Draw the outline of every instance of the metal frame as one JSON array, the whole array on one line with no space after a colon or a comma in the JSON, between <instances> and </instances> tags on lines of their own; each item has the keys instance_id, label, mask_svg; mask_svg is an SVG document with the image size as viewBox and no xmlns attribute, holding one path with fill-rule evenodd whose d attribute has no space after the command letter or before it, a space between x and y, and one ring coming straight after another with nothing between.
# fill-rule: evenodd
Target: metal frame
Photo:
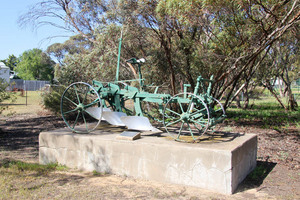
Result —
<instances>
[{"instance_id":1,"label":"metal frame","mask_svg":"<svg viewBox=\"0 0 300 200\"><path fill-rule=\"evenodd\" d=\"M112 112L123 112L129 115L133 115L141 117L145 115L159 122L162 122L170 136L177 141L197 141L209 128L213 128L216 124L222 122L226 116L225 111L221 103L213 97L210 94L213 81L213 75L209 79L205 79L200 76L197 79L197 83L193 93L188 93L187 88L191 86L188 84L184 84L184 92L176 95L172 97L170 94L159 94L156 87L154 94L145 91L144 79L142 78L141 67L141 62L144 60L138 60L134 58L126 61L132 64L137 65L139 74L139 79L119 81L119 67L121 50L122 36L119 40L118 62L115 81L111 82L102 82L95 80L93 80L92 86L86 83L79 83L86 85L89 89L84 95L92 94L96 95L96 99L91 103L85 106L80 100L76 91L77 103L69 99L65 96L67 91L71 88L75 87L77 83L71 84L66 90L62 96L62 101L61 105L62 115L69 128L76 132L79 132L75 128L79 114L83 116L85 125L87 123L84 117L84 113L93 116L94 114L86 110L92 105L98 104L98 108L94 108L94 111L101 112L100 117L93 117L99 120L96 125L99 125L102 115L102 110L109 107ZM152 116L144 110L141 105L142 102L154 103L158 105L158 111L162 116L162 120L156 118ZM74 125L70 125L65 118L65 114L71 112L78 112L75 123ZM68 111L64 111L63 101L68 101L77 106L75 109ZM134 105L134 111L129 109L126 105L128 100L132 100ZM134 81L139 81L139 87L132 87L126 83ZM171 125L180 130L174 136L174 132L171 127ZM86 126L87 133L95 129L88 130L87 124ZM201 88L203 92L200 94L199 92ZM206 83L208 83L208 87L206 89ZM215 109L215 105L220 106ZM186 139L189 135L190 139Z\"/></svg>"}]
</instances>

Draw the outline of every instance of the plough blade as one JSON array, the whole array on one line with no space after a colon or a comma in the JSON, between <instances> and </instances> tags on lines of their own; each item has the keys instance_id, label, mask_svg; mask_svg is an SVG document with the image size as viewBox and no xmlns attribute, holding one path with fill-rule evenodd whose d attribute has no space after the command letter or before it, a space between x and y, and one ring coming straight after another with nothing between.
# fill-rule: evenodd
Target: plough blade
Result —
<instances>
[{"instance_id":1,"label":"plough blade","mask_svg":"<svg viewBox=\"0 0 300 200\"><path fill-rule=\"evenodd\" d=\"M90 107L85 110L89 113L90 116L94 118L99 120L101 116L101 108L99 107ZM104 112L104 107L103 110Z\"/></svg>"},{"instance_id":2,"label":"plough blade","mask_svg":"<svg viewBox=\"0 0 300 200\"><path fill-rule=\"evenodd\" d=\"M109 123L113 125L120 126L125 126L125 125L120 118L128 115L125 114L127 113L120 112L104 111L103 112L102 119L106 120Z\"/></svg>"},{"instance_id":3,"label":"plough blade","mask_svg":"<svg viewBox=\"0 0 300 200\"><path fill-rule=\"evenodd\" d=\"M126 127L131 130L148 131L159 132L161 131L152 126L148 118L147 117L137 116L127 116L126 113L120 112L114 112L112 111L108 108L103 108L102 116L101 120L106 120L109 124L119 126L128 126ZM86 111L91 114L90 115L96 119L100 119L101 115L101 108L99 107L90 107L86 109Z\"/></svg>"},{"instance_id":4,"label":"plough blade","mask_svg":"<svg viewBox=\"0 0 300 200\"><path fill-rule=\"evenodd\" d=\"M148 118L147 117L137 116L125 116L121 117L122 122L126 125L128 129L132 130L149 131L156 131L159 129L154 128L151 124Z\"/></svg>"}]
</instances>

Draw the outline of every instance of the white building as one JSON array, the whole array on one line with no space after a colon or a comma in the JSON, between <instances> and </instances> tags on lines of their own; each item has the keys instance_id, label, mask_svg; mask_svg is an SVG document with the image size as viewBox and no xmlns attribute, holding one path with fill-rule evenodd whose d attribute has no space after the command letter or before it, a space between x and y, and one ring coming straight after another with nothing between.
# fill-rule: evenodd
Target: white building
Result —
<instances>
[{"instance_id":1,"label":"white building","mask_svg":"<svg viewBox=\"0 0 300 200\"><path fill-rule=\"evenodd\" d=\"M0 78L4 79L8 84L10 80L10 68L6 66L3 62L0 62Z\"/></svg>"}]
</instances>

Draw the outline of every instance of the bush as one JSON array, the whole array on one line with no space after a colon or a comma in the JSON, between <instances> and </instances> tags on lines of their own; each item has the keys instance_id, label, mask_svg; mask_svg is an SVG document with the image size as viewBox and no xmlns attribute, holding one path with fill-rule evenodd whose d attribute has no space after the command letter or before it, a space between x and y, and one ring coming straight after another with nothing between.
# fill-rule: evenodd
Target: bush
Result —
<instances>
[{"instance_id":1,"label":"bush","mask_svg":"<svg viewBox=\"0 0 300 200\"><path fill-rule=\"evenodd\" d=\"M11 102L13 102L15 98L14 99L14 95L11 94L11 93L6 90L8 86L8 84L5 80L0 78L0 103L4 101L5 100L11 100ZM9 107L6 105L1 104L0 107L0 114L6 109Z\"/></svg>"},{"instance_id":2,"label":"bush","mask_svg":"<svg viewBox=\"0 0 300 200\"><path fill-rule=\"evenodd\" d=\"M52 112L57 115L60 115L60 107L61 97L65 89L65 87L63 86L51 86L48 91L44 91L42 94L42 101L44 108Z\"/></svg>"}]
</instances>

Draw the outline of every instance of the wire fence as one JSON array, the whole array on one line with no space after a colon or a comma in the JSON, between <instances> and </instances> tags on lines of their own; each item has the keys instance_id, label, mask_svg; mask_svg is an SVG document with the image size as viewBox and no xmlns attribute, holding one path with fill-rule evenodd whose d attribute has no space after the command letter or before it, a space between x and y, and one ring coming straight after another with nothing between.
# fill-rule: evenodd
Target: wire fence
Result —
<instances>
[{"instance_id":1,"label":"wire fence","mask_svg":"<svg viewBox=\"0 0 300 200\"><path fill-rule=\"evenodd\" d=\"M14 90L35 91L42 90L44 87L49 85L51 83L48 81L43 81L29 80L15 79L10 81L9 90L13 91Z\"/></svg>"}]
</instances>

